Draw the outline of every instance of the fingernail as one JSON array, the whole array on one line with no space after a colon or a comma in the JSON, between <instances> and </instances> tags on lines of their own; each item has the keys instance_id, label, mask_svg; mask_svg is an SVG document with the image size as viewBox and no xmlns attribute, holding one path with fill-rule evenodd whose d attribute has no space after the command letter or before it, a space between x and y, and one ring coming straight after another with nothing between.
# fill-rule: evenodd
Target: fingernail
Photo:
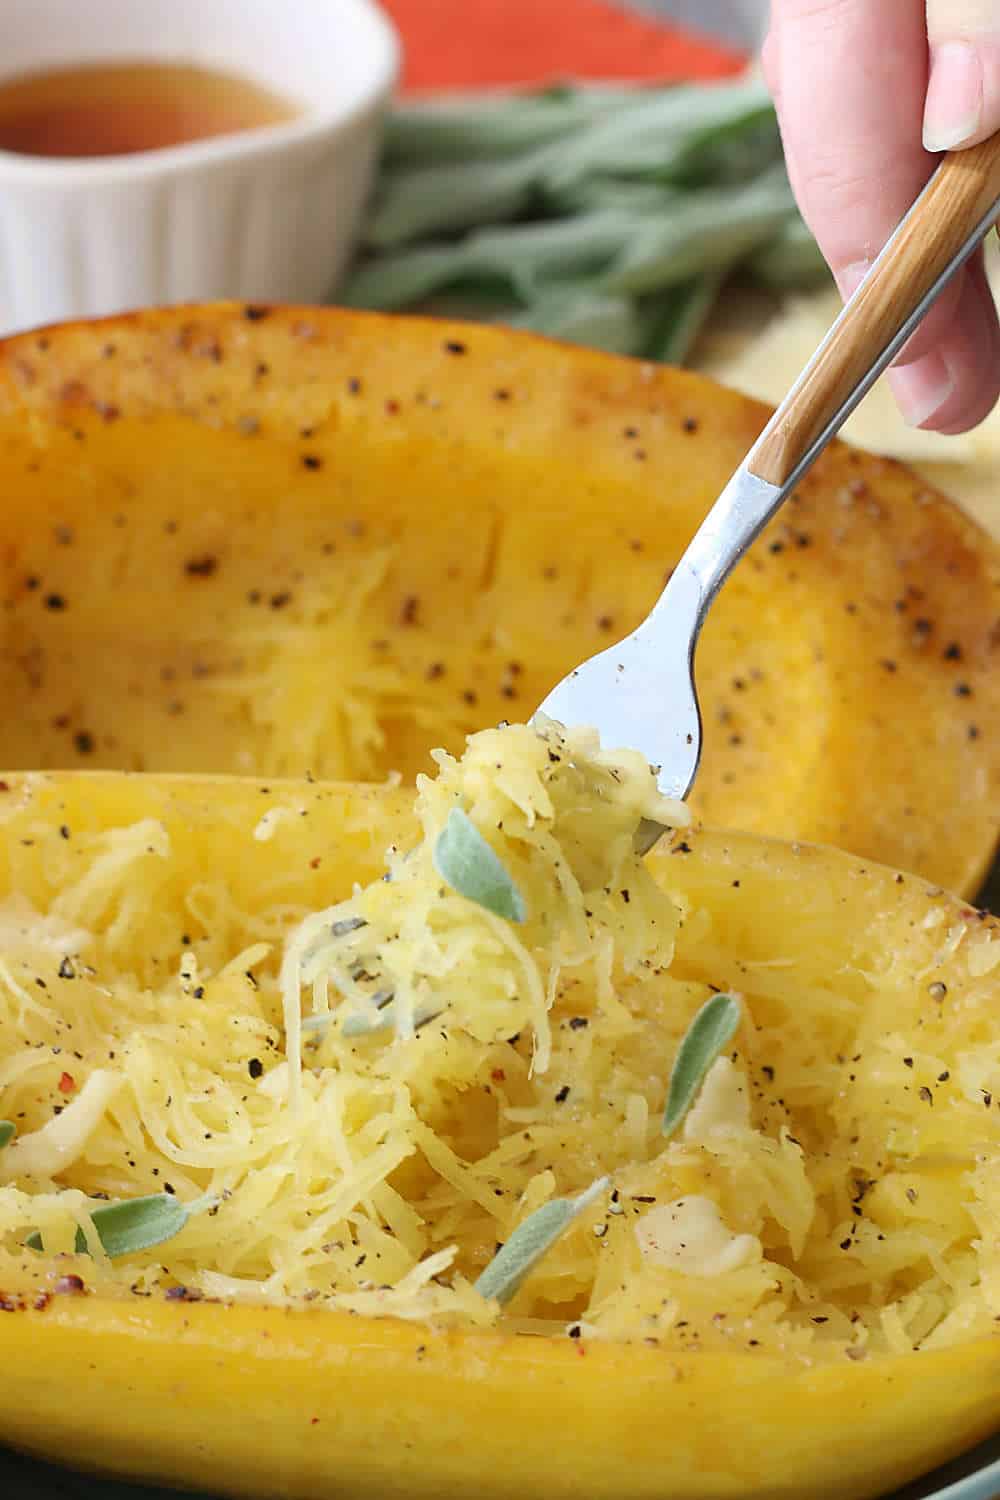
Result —
<instances>
[{"instance_id":1,"label":"fingernail","mask_svg":"<svg viewBox=\"0 0 1000 1500\"><path fill-rule=\"evenodd\" d=\"M983 111L983 70L977 49L966 41L951 41L931 47L930 72L924 111L923 142L927 151L938 152L962 146L980 129Z\"/></svg>"},{"instance_id":2,"label":"fingernail","mask_svg":"<svg viewBox=\"0 0 1000 1500\"><path fill-rule=\"evenodd\" d=\"M888 377L895 397L907 424L912 427L921 427L941 409L954 391L954 382L944 358L937 352L932 352L911 364L891 370Z\"/></svg>"},{"instance_id":3,"label":"fingernail","mask_svg":"<svg viewBox=\"0 0 1000 1500\"><path fill-rule=\"evenodd\" d=\"M848 301L871 269L872 261L860 261L848 265L836 273L836 280L839 292L844 302Z\"/></svg>"}]
</instances>

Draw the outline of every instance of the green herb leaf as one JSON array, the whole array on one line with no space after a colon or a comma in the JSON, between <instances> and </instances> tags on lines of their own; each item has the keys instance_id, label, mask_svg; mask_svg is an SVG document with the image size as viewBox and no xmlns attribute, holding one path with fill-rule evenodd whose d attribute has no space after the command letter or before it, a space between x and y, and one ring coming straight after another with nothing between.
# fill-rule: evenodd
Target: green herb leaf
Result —
<instances>
[{"instance_id":1,"label":"green herb leaf","mask_svg":"<svg viewBox=\"0 0 1000 1500\"><path fill-rule=\"evenodd\" d=\"M641 353L643 357L681 366L695 342L716 300L723 278L720 274L705 274L692 281L670 289L658 298L643 299L644 309L651 308L650 330Z\"/></svg>"},{"instance_id":2,"label":"green herb leaf","mask_svg":"<svg viewBox=\"0 0 1000 1500\"><path fill-rule=\"evenodd\" d=\"M12 1122L0 1120L0 1150L9 1144L16 1134L16 1127Z\"/></svg>"},{"instance_id":3,"label":"green herb leaf","mask_svg":"<svg viewBox=\"0 0 1000 1500\"><path fill-rule=\"evenodd\" d=\"M611 292L648 293L711 272L726 272L764 244L773 240L794 210L794 201L783 165L771 168L743 188L707 187L683 196L659 217L650 216L598 282Z\"/></svg>"},{"instance_id":4,"label":"green herb leaf","mask_svg":"<svg viewBox=\"0 0 1000 1500\"><path fill-rule=\"evenodd\" d=\"M548 161L547 147L508 159L427 165L408 170L388 170L381 180L378 200L366 226L366 244L373 248L389 249L429 236L439 236L515 218L523 212L535 196Z\"/></svg>"},{"instance_id":5,"label":"green herb leaf","mask_svg":"<svg viewBox=\"0 0 1000 1500\"><path fill-rule=\"evenodd\" d=\"M777 237L750 257L746 268L751 276L769 286L780 290L812 287L830 280L830 272L809 229L798 214L794 214L786 221Z\"/></svg>"},{"instance_id":6,"label":"green herb leaf","mask_svg":"<svg viewBox=\"0 0 1000 1500\"><path fill-rule=\"evenodd\" d=\"M434 850L434 866L441 878L456 892L497 915L518 924L525 920L526 910L523 898L499 858L464 811L457 807L452 809L447 823L437 840Z\"/></svg>"},{"instance_id":7,"label":"green herb leaf","mask_svg":"<svg viewBox=\"0 0 1000 1500\"><path fill-rule=\"evenodd\" d=\"M474 1288L486 1299L505 1303L513 1297L527 1275L576 1218L607 1188L610 1179L604 1176L576 1198L551 1200L523 1221L478 1278Z\"/></svg>"},{"instance_id":8,"label":"green herb leaf","mask_svg":"<svg viewBox=\"0 0 1000 1500\"><path fill-rule=\"evenodd\" d=\"M632 103L638 92L633 88L593 85L582 88L569 87L526 95L474 95L464 98L397 104L387 118L383 146L384 158L392 162L467 162L472 159L508 156L568 136L598 119Z\"/></svg>"},{"instance_id":9,"label":"green herb leaf","mask_svg":"<svg viewBox=\"0 0 1000 1500\"><path fill-rule=\"evenodd\" d=\"M98 1207L92 1211L92 1220L106 1254L112 1259L146 1250L171 1239L184 1228L192 1212L205 1205L202 1199L195 1205L185 1205L172 1195L158 1194ZM82 1230L78 1229L75 1244L76 1254L87 1254L87 1242ZM41 1236L36 1232L26 1242L35 1251L43 1248Z\"/></svg>"},{"instance_id":10,"label":"green herb leaf","mask_svg":"<svg viewBox=\"0 0 1000 1500\"><path fill-rule=\"evenodd\" d=\"M593 284L566 282L543 292L529 303L525 311L505 320L513 327L523 327L549 336L614 353L633 355L639 353L644 337L643 323L636 301L628 297L612 295L594 289Z\"/></svg>"},{"instance_id":11,"label":"green herb leaf","mask_svg":"<svg viewBox=\"0 0 1000 1500\"><path fill-rule=\"evenodd\" d=\"M546 187L558 188L587 176L610 175L703 182L717 167L718 144L766 122L774 120L773 104L762 81L740 81L706 87L698 84L637 92L634 102L595 119L589 126L576 131L569 140L563 140L550 155L551 164L545 178Z\"/></svg>"},{"instance_id":12,"label":"green herb leaf","mask_svg":"<svg viewBox=\"0 0 1000 1500\"><path fill-rule=\"evenodd\" d=\"M707 1001L698 1012L681 1042L672 1069L662 1127L663 1134L668 1137L674 1132L693 1102L709 1069L736 1032L742 1015L741 1001L730 995L717 994Z\"/></svg>"},{"instance_id":13,"label":"green herb leaf","mask_svg":"<svg viewBox=\"0 0 1000 1500\"><path fill-rule=\"evenodd\" d=\"M396 1011L394 1002L390 1002L379 1010L375 1010L369 1015L358 1013L348 1017L343 1024L341 1035L347 1039L373 1035L395 1027L397 1023ZM413 1017L414 1030L419 1030L443 1013L439 1010L425 1007L417 1010Z\"/></svg>"}]
</instances>

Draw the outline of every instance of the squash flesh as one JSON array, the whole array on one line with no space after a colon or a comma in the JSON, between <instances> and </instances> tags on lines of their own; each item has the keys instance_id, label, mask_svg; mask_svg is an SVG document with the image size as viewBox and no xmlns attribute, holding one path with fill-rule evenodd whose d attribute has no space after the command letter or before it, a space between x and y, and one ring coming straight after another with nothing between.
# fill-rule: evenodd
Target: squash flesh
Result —
<instances>
[{"instance_id":1,"label":"squash flesh","mask_svg":"<svg viewBox=\"0 0 1000 1500\"><path fill-rule=\"evenodd\" d=\"M427 1330L337 1314L104 1297L56 1298L42 1311L32 1306L48 1272L40 1265L21 1283L8 1263L4 1287L25 1305L0 1323L5 1358L21 1375L4 1410L0 1434L27 1449L108 1469L253 1494L306 1495L335 1473L344 1493L457 1494L476 1484L487 1494L514 1496L531 1483L558 1494L661 1494L665 1471L679 1500L723 1496L868 1495L917 1473L990 1431L1000 1390L1000 1345L986 1337L926 1353L851 1361L669 1349ZM988 996L997 926L916 882L826 850L785 846L747 836L684 833L654 860L658 880L712 920L685 923L676 964L693 977L748 978L776 966L804 991L851 972L876 976L873 1004L903 1013L916 973L925 984L946 982L959 1010ZM13 882L43 910L48 896L40 831L67 825L74 837L154 818L175 837L181 885L200 868L222 868L237 898L252 907L279 874L286 895L319 906L354 876L374 876L387 838L412 836L407 793L382 789L252 785L237 782L101 776L7 778L0 891ZM263 804L297 809L309 798L326 868L288 855L296 845L248 837ZM962 934L949 957L940 958L942 930ZM545 1423L524 1424L525 1403L546 1413ZM110 1443L107 1412L127 1411ZM84 1399L64 1400L73 1373ZM567 1445L552 1444L552 1431L567 1433Z\"/></svg>"},{"instance_id":2,"label":"squash flesh","mask_svg":"<svg viewBox=\"0 0 1000 1500\"><path fill-rule=\"evenodd\" d=\"M319 310L282 309L250 322L236 306L154 313L7 341L0 350L0 478L5 492L0 659L8 764L368 778L425 769L432 744L458 750L466 733L502 718L526 716L567 668L634 626L652 602L703 513L761 427L764 409L700 379L495 330ZM694 807L709 823L832 843L971 893L995 847L1000 711L996 656L997 545L898 465L835 448L723 590L698 653L707 742Z\"/></svg>"}]
</instances>

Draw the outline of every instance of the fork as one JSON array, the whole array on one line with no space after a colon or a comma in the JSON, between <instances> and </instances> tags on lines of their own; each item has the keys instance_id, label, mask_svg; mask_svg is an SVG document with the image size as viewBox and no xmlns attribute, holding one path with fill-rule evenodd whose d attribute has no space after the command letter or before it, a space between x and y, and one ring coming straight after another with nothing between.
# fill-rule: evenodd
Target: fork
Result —
<instances>
[{"instance_id":1,"label":"fork","mask_svg":"<svg viewBox=\"0 0 1000 1500\"><path fill-rule=\"evenodd\" d=\"M651 612L632 634L576 667L546 697L537 714L567 725L596 727L605 746L639 749L654 767L660 791L668 797L685 798L694 782L701 754L702 727L694 676L694 655L701 627L715 596L738 561L881 374L888 367L957 269L971 256L1000 215L1000 135L977 146L945 156L695 534ZM635 843L645 853L664 831L660 825L645 819Z\"/></svg>"}]
</instances>

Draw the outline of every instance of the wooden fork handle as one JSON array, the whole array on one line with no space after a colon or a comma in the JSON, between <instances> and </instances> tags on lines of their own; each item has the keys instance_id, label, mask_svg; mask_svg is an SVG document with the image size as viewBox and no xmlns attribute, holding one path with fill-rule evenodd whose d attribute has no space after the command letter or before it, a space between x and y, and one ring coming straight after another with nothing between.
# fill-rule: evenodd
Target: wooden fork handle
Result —
<instances>
[{"instance_id":1,"label":"wooden fork handle","mask_svg":"<svg viewBox=\"0 0 1000 1500\"><path fill-rule=\"evenodd\" d=\"M819 352L788 395L747 460L749 471L773 485L784 485L802 459L983 218L1000 198L1000 136L995 136L974 147L945 155L934 175L847 306Z\"/></svg>"}]
</instances>

